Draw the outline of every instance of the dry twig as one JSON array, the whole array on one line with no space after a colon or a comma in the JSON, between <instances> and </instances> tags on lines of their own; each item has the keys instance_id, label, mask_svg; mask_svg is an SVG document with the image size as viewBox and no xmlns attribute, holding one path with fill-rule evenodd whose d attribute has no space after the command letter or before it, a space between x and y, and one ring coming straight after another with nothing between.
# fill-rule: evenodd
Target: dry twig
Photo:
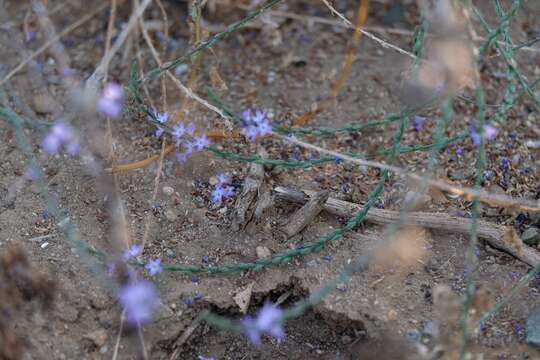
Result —
<instances>
[{"instance_id":1,"label":"dry twig","mask_svg":"<svg viewBox=\"0 0 540 360\"><path fill-rule=\"evenodd\" d=\"M495 224L486 221L478 220L477 225L478 237L485 240L493 247L506 252L530 266L534 266L540 262L540 254L532 248L521 243L513 228ZM444 213L412 212L406 216L407 224L433 229L464 234L469 234L471 226L471 219L451 216ZM361 205L332 198L328 198L323 207L326 212L342 217L350 217L362 209ZM365 218L367 222L386 225L398 222L401 218L398 211L371 208ZM276 198L287 201L302 204L306 203L315 193L311 191L299 191L283 187L277 187L273 190Z\"/></svg>"}]
</instances>

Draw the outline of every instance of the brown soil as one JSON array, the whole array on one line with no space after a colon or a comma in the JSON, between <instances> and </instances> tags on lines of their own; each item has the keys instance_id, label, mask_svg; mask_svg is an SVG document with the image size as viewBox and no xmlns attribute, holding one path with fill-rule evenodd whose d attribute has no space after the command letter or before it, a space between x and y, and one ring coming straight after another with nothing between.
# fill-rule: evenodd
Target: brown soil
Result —
<instances>
[{"instance_id":1,"label":"brown soil","mask_svg":"<svg viewBox=\"0 0 540 360\"><path fill-rule=\"evenodd\" d=\"M426 322L440 318L432 298L435 287L446 284L456 293L464 293L466 253L470 238L448 233L422 231L422 257L402 266L370 268L339 287L303 316L286 323L287 338L282 344L266 338L260 348L251 347L243 337L200 323L182 345L177 343L204 309L236 319L241 316L233 295L253 283L250 312L254 312L267 300L282 299L286 308L317 290L338 274L346 263L376 248L384 239L384 228L367 224L328 244L323 250L259 272L189 276L165 271L155 279L163 304L155 321L141 330L150 359L169 359L174 352L178 359L196 359L201 355L224 359L393 359L420 358L414 338L421 335L420 343L431 349L441 343L422 334ZM22 180L29 164L8 122L0 121L0 252L16 242L26 250L34 266L49 272L59 286L52 310L44 311L29 303L13 320L13 329L26 341L24 359L112 359L120 328L120 308L114 297L64 238L56 225L60 219L50 219L36 185ZM222 172L231 174L239 194L249 166L200 152L182 166L167 158L156 201L160 206L153 211L151 201L157 164L118 175L119 195L125 204L127 224L133 242L143 237L146 214L151 214L150 233L143 258L159 257L166 263L202 265L205 257L213 265L256 261L256 246L264 246L274 254L307 242L343 225L345 220L323 213L301 233L286 241L279 230L296 206L277 202L260 220L235 233L230 227L235 207L234 198L219 206L210 204L210 178ZM341 66L351 33L340 27L274 18L280 24L277 32L248 27L233 34L204 54L198 84L200 96L211 82L207 75L214 66L228 87L222 98L237 111L249 106L271 110L274 120L286 124L328 96L330 81ZM365 122L399 110L398 89L409 60L363 37L357 59L335 107L318 115L310 125L335 127L350 122ZM50 157L39 151L40 131L27 129L25 133L35 141L33 150L46 174L49 188L77 226L80 237L96 247L113 253L111 225L99 187L101 179L92 177L84 161L61 156ZM513 196L533 198L538 190L538 150L524 150L523 143L539 130L538 111L525 96L512 109L496 140L488 145L488 167L497 170L496 178L484 185ZM532 281L471 341L470 352L488 359L513 359L538 358L538 352L525 344L523 331L516 331L539 301L540 282ZM378 171L360 169L356 166L331 164L304 170L266 168L265 186L284 186L314 190L327 189L349 201L363 203L378 180ZM521 262L481 243L474 277L490 305L502 297L529 268ZM63 39L77 76L85 80L102 57L108 16L104 11L88 23ZM154 129L143 120L127 115L111 124L117 163L130 163L158 153L161 143L152 136ZM67 109L67 99L49 52L36 59L42 83L37 82L28 67L10 81L9 90L36 112L36 100L45 90ZM29 6L24 2L0 1L3 24L0 28L0 62L3 75L23 59L18 45L34 51L43 42L43 38L24 44L20 27ZM370 153L390 145L396 124L357 134L306 140L327 148ZM457 183L472 186L475 172L468 173L476 156L469 139L465 139L463 157L455 162L455 146L444 148L435 176L446 179L455 170L465 173ZM165 57L173 59L188 50L185 2L166 1L165 6L177 47ZM374 0L367 25L413 30L419 18L414 4L404 5L406 15L395 21L384 16L389 6ZM526 40L525 28L539 29L539 3L526 2L510 26L516 43ZM506 82L493 76L497 70L504 71L504 61L494 57L482 71L489 105L500 102ZM50 17L59 32L98 4L71 0ZM428 119L422 133L407 128L402 144L430 143L438 110L422 112ZM432 196L423 211L470 212L470 202ZM391 176L381 197L387 209L398 209L405 185L401 178ZM323 4L289 0L280 9L299 14L330 17ZM475 107L467 101L457 100L455 123L446 135L452 136L467 128ZM522 155L506 190L498 186L500 156ZM199 106L192 106L188 119L204 129L223 126L221 119ZM521 70L532 80L539 74L539 53L522 51L516 56ZM512 226L519 213L484 206L483 219ZM426 167L429 152L403 154L396 164L416 172ZM290 158L296 149L271 138L260 141L272 158ZM118 359L137 357L139 339L135 332L120 339ZM124 63L119 55L110 68L111 77L126 85L133 52L129 52ZM219 27L241 17L244 11L237 10L205 15L210 23ZM236 140L222 140L217 145L234 152L255 153L255 145ZM181 108L183 96L168 82L168 103L172 111ZM383 34L392 43L409 50L410 36ZM489 2L480 4L493 27L497 19ZM121 3L117 28L128 19L130 6ZM153 66L148 49L140 41L146 70ZM157 81L150 88L154 102L160 98L160 87ZM157 8L151 8L144 19L161 19ZM336 1L345 5L352 19L355 2ZM521 214L527 218L519 231L534 222L533 214ZM90 149L98 147L99 139L88 138ZM161 191L166 185L175 189L172 197ZM39 114L53 122L54 110ZM61 1L50 0L47 8L54 9ZM14 100L12 105L23 114L25 109ZM5 201L21 181L12 201ZM197 291L203 298L189 303ZM307 158L311 152L300 150L300 157ZM465 89L464 95L473 98L473 92ZM74 121L81 130L88 126Z\"/></svg>"}]
</instances>

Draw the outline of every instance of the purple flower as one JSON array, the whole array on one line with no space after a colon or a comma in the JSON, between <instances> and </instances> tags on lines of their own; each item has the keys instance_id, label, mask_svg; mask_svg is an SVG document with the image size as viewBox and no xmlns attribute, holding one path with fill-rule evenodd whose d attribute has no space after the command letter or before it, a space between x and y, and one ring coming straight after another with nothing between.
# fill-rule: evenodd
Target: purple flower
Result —
<instances>
[{"instance_id":1,"label":"purple flower","mask_svg":"<svg viewBox=\"0 0 540 360\"><path fill-rule=\"evenodd\" d=\"M97 110L102 113L109 117L116 118L120 117L122 111L123 89L121 86L115 83L109 83L105 86L101 96L97 102Z\"/></svg>"},{"instance_id":2,"label":"purple flower","mask_svg":"<svg viewBox=\"0 0 540 360\"><path fill-rule=\"evenodd\" d=\"M243 121L245 126L244 133L245 137L250 141L254 141L258 136L262 136L272 131L272 128L267 117L267 113L259 110L257 110L254 115L250 110L246 110L242 113Z\"/></svg>"},{"instance_id":3,"label":"purple flower","mask_svg":"<svg viewBox=\"0 0 540 360\"><path fill-rule=\"evenodd\" d=\"M183 148L184 146L184 150L185 151L181 152L177 150L175 153L176 159L181 163L185 163L189 157L193 152L193 145L191 142L187 141L182 143Z\"/></svg>"},{"instance_id":4,"label":"purple flower","mask_svg":"<svg viewBox=\"0 0 540 360\"><path fill-rule=\"evenodd\" d=\"M123 256L123 260L126 261L130 259L131 257L135 257L139 255L142 251L143 248L142 245L133 244L130 248L129 248L124 251Z\"/></svg>"},{"instance_id":5,"label":"purple flower","mask_svg":"<svg viewBox=\"0 0 540 360\"><path fill-rule=\"evenodd\" d=\"M118 299L125 311L127 316L128 323L132 325L138 326L151 320L153 312L155 311L158 305L158 294L153 284L147 281L140 281L138 282L129 284L120 288L118 292Z\"/></svg>"},{"instance_id":6,"label":"purple flower","mask_svg":"<svg viewBox=\"0 0 540 360\"><path fill-rule=\"evenodd\" d=\"M186 134L187 130L184 125L183 123L181 124L177 124L173 125L171 133L177 144L181 143L180 142L180 139Z\"/></svg>"},{"instance_id":7,"label":"purple flower","mask_svg":"<svg viewBox=\"0 0 540 360\"><path fill-rule=\"evenodd\" d=\"M253 116L252 115L251 120L257 124L260 124L266 121L267 116L266 112L260 111L261 110L257 110Z\"/></svg>"},{"instance_id":8,"label":"purple flower","mask_svg":"<svg viewBox=\"0 0 540 360\"><path fill-rule=\"evenodd\" d=\"M160 138L164 132L164 129L160 126L158 125L156 130L155 135L158 138Z\"/></svg>"},{"instance_id":9,"label":"purple flower","mask_svg":"<svg viewBox=\"0 0 540 360\"><path fill-rule=\"evenodd\" d=\"M207 357L200 355L199 356L199 360L215 360L215 358L211 357Z\"/></svg>"},{"instance_id":10,"label":"purple flower","mask_svg":"<svg viewBox=\"0 0 540 360\"><path fill-rule=\"evenodd\" d=\"M153 276L163 271L163 269L161 265L161 260L159 259L155 259L157 260L152 260L148 262L145 266L145 267L148 271L150 276Z\"/></svg>"},{"instance_id":11,"label":"purple flower","mask_svg":"<svg viewBox=\"0 0 540 360\"><path fill-rule=\"evenodd\" d=\"M68 154L73 156L78 152L79 148L79 142L77 137L72 127L69 125L62 122L56 122L49 131L43 140L41 147L50 154L54 154L58 153L60 149L64 146Z\"/></svg>"},{"instance_id":12,"label":"purple flower","mask_svg":"<svg viewBox=\"0 0 540 360\"><path fill-rule=\"evenodd\" d=\"M474 145L478 146L481 144L481 140L483 139L487 140L491 140L496 136L497 132L498 132L496 128L491 125L488 124L483 127L484 128L479 130L476 125L472 124L470 128L470 133L471 139Z\"/></svg>"},{"instance_id":13,"label":"purple flower","mask_svg":"<svg viewBox=\"0 0 540 360\"><path fill-rule=\"evenodd\" d=\"M203 150L210 145L210 141L207 136L203 134L199 137L195 137L193 144L193 146L196 150L200 151Z\"/></svg>"},{"instance_id":14,"label":"purple flower","mask_svg":"<svg viewBox=\"0 0 540 360\"><path fill-rule=\"evenodd\" d=\"M285 337L285 332L281 323L282 310L277 305L267 302L258 313L256 319L249 316L244 317L241 321L241 325L243 326L245 333L249 340L255 345L259 345L261 342L261 335L266 334L275 338L279 341L282 341Z\"/></svg>"},{"instance_id":15,"label":"purple flower","mask_svg":"<svg viewBox=\"0 0 540 360\"><path fill-rule=\"evenodd\" d=\"M161 113L155 113L155 115L156 121L162 124L166 123L168 121L169 117L169 113L168 112L165 112Z\"/></svg>"},{"instance_id":16,"label":"purple flower","mask_svg":"<svg viewBox=\"0 0 540 360\"><path fill-rule=\"evenodd\" d=\"M230 197L234 195L234 187L230 186L223 186L219 184L218 183L212 193L212 201L217 204L221 203L224 199Z\"/></svg>"},{"instance_id":17,"label":"purple flower","mask_svg":"<svg viewBox=\"0 0 540 360\"><path fill-rule=\"evenodd\" d=\"M462 147L457 147L455 151L455 153L457 157L461 157L462 155L463 150Z\"/></svg>"},{"instance_id":18,"label":"purple flower","mask_svg":"<svg viewBox=\"0 0 540 360\"><path fill-rule=\"evenodd\" d=\"M218 181L217 185L223 185L230 184L230 179L227 175L223 174L219 174L217 177L217 181Z\"/></svg>"},{"instance_id":19,"label":"purple flower","mask_svg":"<svg viewBox=\"0 0 540 360\"><path fill-rule=\"evenodd\" d=\"M484 138L488 140L490 140L494 139L498 132L498 130L493 126L488 124L484 126Z\"/></svg>"},{"instance_id":20,"label":"purple flower","mask_svg":"<svg viewBox=\"0 0 540 360\"><path fill-rule=\"evenodd\" d=\"M414 121L414 127L417 132L420 132L423 128L423 124L426 119L427 118L417 115L416 114Z\"/></svg>"},{"instance_id":21,"label":"purple flower","mask_svg":"<svg viewBox=\"0 0 540 360\"><path fill-rule=\"evenodd\" d=\"M168 121L169 117L169 113L167 112L160 113L155 110L153 110L154 117L153 115L153 117L149 115L147 119L152 120L155 118L156 121L161 124L165 124ZM164 132L164 128L159 125L156 125L157 127L155 134L157 138L161 137Z\"/></svg>"},{"instance_id":22,"label":"purple flower","mask_svg":"<svg viewBox=\"0 0 540 360\"><path fill-rule=\"evenodd\" d=\"M196 129L194 124L193 123L189 123L186 129L186 131L188 134L193 136L195 132L195 128Z\"/></svg>"}]
</instances>

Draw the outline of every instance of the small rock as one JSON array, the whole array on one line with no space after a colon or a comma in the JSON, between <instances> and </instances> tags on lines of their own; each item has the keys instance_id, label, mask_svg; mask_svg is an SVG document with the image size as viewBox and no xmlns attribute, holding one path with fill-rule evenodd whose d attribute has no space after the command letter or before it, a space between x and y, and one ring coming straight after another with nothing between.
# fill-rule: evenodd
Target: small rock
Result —
<instances>
[{"instance_id":1,"label":"small rock","mask_svg":"<svg viewBox=\"0 0 540 360\"><path fill-rule=\"evenodd\" d=\"M214 186L218 184L218 181L217 177L213 176L211 177L210 177L209 181L210 185Z\"/></svg>"},{"instance_id":2,"label":"small rock","mask_svg":"<svg viewBox=\"0 0 540 360\"><path fill-rule=\"evenodd\" d=\"M225 215L227 213L228 209L228 207L222 207L224 208L220 208L217 212L221 215Z\"/></svg>"},{"instance_id":3,"label":"small rock","mask_svg":"<svg viewBox=\"0 0 540 360\"><path fill-rule=\"evenodd\" d=\"M168 221L173 222L177 220L178 216L176 212L172 209L168 209L165 211L165 215Z\"/></svg>"},{"instance_id":4,"label":"small rock","mask_svg":"<svg viewBox=\"0 0 540 360\"><path fill-rule=\"evenodd\" d=\"M396 310L395 309L391 309L388 313L387 317L389 321L394 321L398 319L398 314Z\"/></svg>"},{"instance_id":5,"label":"small rock","mask_svg":"<svg viewBox=\"0 0 540 360\"><path fill-rule=\"evenodd\" d=\"M165 251L168 257L172 258L176 256L175 255L174 252L170 249L166 249L166 251Z\"/></svg>"},{"instance_id":6,"label":"small rock","mask_svg":"<svg viewBox=\"0 0 540 360\"><path fill-rule=\"evenodd\" d=\"M47 94L39 94L35 96L34 97L31 103L32 107L37 113L44 114L52 113L56 110L56 105L55 101L52 97Z\"/></svg>"},{"instance_id":7,"label":"small rock","mask_svg":"<svg viewBox=\"0 0 540 360\"><path fill-rule=\"evenodd\" d=\"M185 64L179 64L175 69L175 74L176 76L180 76L187 72L189 69L189 65Z\"/></svg>"},{"instance_id":8,"label":"small rock","mask_svg":"<svg viewBox=\"0 0 540 360\"><path fill-rule=\"evenodd\" d=\"M252 283L251 283L242 290L238 292L237 293L233 298L236 303L239 307L240 311L244 314L246 313L250 303L254 282Z\"/></svg>"},{"instance_id":9,"label":"small rock","mask_svg":"<svg viewBox=\"0 0 540 360\"><path fill-rule=\"evenodd\" d=\"M162 189L162 191L165 195L170 196L172 196L174 193L174 189L172 187L168 186L164 186Z\"/></svg>"},{"instance_id":10,"label":"small rock","mask_svg":"<svg viewBox=\"0 0 540 360\"><path fill-rule=\"evenodd\" d=\"M344 345L350 344L352 342L352 338L351 337L347 335L343 335L341 339L341 340Z\"/></svg>"},{"instance_id":11,"label":"small rock","mask_svg":"<svg viewBox=\"0 0 540 360\"><path fill-rule=\"evenodd\" d=\"M530 246L537 246L540 241L540 231L537 227L531 226L523 232L521 238L524 243Z\"/></svg>"},{"instance_id":12,"label":"small rock","mask_svg":"<svg viewBox=\"0 0 540 360\"><path fill-rule=\"evenodd\" d=\"M539 149L540 147L540 140L528 140L526 143L526 145L528 148L535 149Z\"/></svg>"},{"instance_id":13,"label":"small rock","mask_svg":"<svg viewBox=\"0 0 540 360\"><path fill-rule=\"evenodd\" d=\"M107 333L105 329L99 329L84 335L84 338L89 340L93 342L97 347L102 347L105 343L107 339Z\"/></svg>"},{"instance_id":14,"label":"small rock","mask_svg":"<svg viewBox=\"0 0 540 360\"><path fill-rule=\"evenodd\" d=\"M540 347L540 307L537 307L530 313L527 319L526 324L526 342L530 345L537 347Z\"/></svg>"},{"instance_id":15,"label":"small rock","mask_svg":"<svg viewBox=\"0 0 540 360\"><path fill-rule=\"evenodd\" d=\"M271 256L271 251L266 247L262 246L258 246L257 248L256 246L256 253L258 258L265 259L269 259Z\"/></svg>"}]
</instances>

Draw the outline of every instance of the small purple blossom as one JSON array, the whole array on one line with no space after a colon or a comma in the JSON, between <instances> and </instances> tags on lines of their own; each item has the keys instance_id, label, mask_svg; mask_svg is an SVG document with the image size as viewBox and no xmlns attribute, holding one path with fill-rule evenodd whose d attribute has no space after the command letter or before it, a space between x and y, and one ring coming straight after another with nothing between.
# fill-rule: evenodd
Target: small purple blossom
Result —
<instances>
[{"instance_id":1,"label":"small purple blossom","mask_svg":"<svg viewBox=\"0 0 540 360\"><path fill-rule=\"evenodd\" d=\"M126 313L128 323L134 326L138 326L151 320L153 312L157 309L159 299L157 291L152 283L147 281L140 281L138 282L129 284L122 287L118 290L118 297L119 301Z\"/></svg>"},{"instance_id":2,"label":"small purple blossom","mask_svg":"<svg viewBox=\"0 0 540 360\"><path fill-rule=\"evenodd\" d=\"M481 143L482 139L486 140L490 140L494 139L498 131L497 130L494 126L487 124L488 125L484 125L483 129L478 129L476 125L471 125L470 129L470 133L471 139L474 145L479 146Z\"/></svg>"},{"instance_id":3,"label":"small purple blossom","mask_svg":"<svg viewBox=\"0 0 540 360\"><path fill-rule=\"evenodd\" d=\"M241 325L243 326L245 333L249 340L255 345L260 345L261 341L261 335L266 334L275 338L279 341L282 341L286 335L281 323L281 319L283 312L277 305L267 302L259 311L256 318L249 316L244 317L241 321Z\"/></svg>"},{"instance_id":4,"label":"small purple blossom","mask_svg":"<svg viewBox=\"0 0 540 360\"><path fill-rule=\"evenodd\" d=\"M164 129L160 126L158 125L156 130L155 133L156 138L160 138L164 132Z\"/></svg>"},{"instance_id":5,"label":"small purple blossom","mask_svg":"<svg viewBox=\"0 0 540 360\"><path fill-rule=\"evenodd\" d=\"M203 134L203 135L194 138L193 146L196 150L201 151L208 147L210 145L210 141L207 136Z\"/></svg>"},{"instance_id":6,"label":"small purple blossom","mask_svg":"<svg viewBox=\"0 0 540 360\"><path fill-rule=\"evenodd\" d=\"M133 257L135 257L139 255L142 251L143 248L142 245L134 244L129 248L124 251L123 256L123 260L126 261Z\"/></svg>"},{"instance_id":7,"label":"small purple blossom","mask_svg":"<svg viewBox=\"0 0 540 360\"><path fill-rule=\"evenodd\" d=\"M72 127L64 122L56 122L52 127L47 134L43 140L41 147L48 153L52 155L58 153L61 148L65 147L66 151L69 155L74 156L78 152L79 148L79 141Z\"/></svg>"},{"instance_id":8,"label":"small purple blossom","mask_svg":"<svg viewBox=\"0 0 540 360\"><path fill-rule=\"evenodd\" d=\"M196 129L194 124L193 123L189 123L186 129L187 134L188 134L192 136L193 136L195 132L195 128Z\"/></svg>"},{"instance_id":9,"label":"small purple blossom","mask_svg":"<svg viewBox=\"0 0 540 360\"><path fill-rule=\"evenodd\" d=\"M461 157L463 152L463 151L462 147L458 146L455 150L455 153L457 157Z\"/></svg>"},{"instance_id":10,"label":"small purple blossom","mask_svg":"<svg viewBox=\"0 0 540 360\"><path fill-rule=\"evenodd\" d=\"M221 186L225 185L230 184L230 180L229 176L228 176L224 174L219 174L217 177L217 181L218 181L217 185L221 185Z\"/></svg>"},{"instance_id":11,"label":"small purple blossom","mask_svg":"<svg viewBox=\"0 0 540 360\"><path fill-rule=\"evenodd\" d=\"M493 126L488 124L484 126L484 136L487 140L491 140L494 139L498 132L497 128L496 128Z\"/></svg>"},{"instance_id":12,"label":"small purple blossom","mask_svg":"<svg viewBox=\"0 0 540 360\"><path fill-rule=\"evenodd\" d=\"M200 355L199 356L199 360L215 360L215 358L211 357L207 357Z\"/></svg>"},{"instance_id":13,"label":"small purple blossom","mask_svg":"<svg viewBox=\"0 0 540 360\"><path fill-rule=\"evenodd\" d=\"M154 111L154 116L157 122L161 124L165 124L168 121L169 117L169 113L167 112L163 112L161 113ZM159 125L157 125L157 129L156 130L155 135L158 139L164 132L164 128ZM151 120L154 119L150 116L147 117Z\"/></svg>"},{"instance_id":14,"label":"small purple blossom","mask_svg":"<svg viewBox=\"0 0 540 360\"><path fill-rule=\"evenodd\" d=\"M187 131L183 123L179 124L177 124L173 125L171 132L171 133L177 144L179 144L181 139L186 133Z\"/></svg>"},{"instance_id":15,"label":"small purple blossom","mask_svg":"<svg viewBox=\"0 0 540 360\"><path fill-rule=\"evenodd\" d=\"M234 195L234 187L230 186L223 186L219 184L218 183L212 193L212 201L217 204L221 203L224 199L230 197Z\"/></svg>"},{"instance_id":16,"label":"small purple blossom","mask_svg":"<svg viewBox=\"0 0 540 360\"><path fill-rule=\"evenodd\" d=\"M423 124L426 119L427 118L422 116L416 115L414 121L414 127L417 132L420 132L423 128Z\"/></svg>"},{"instance_id":17,"label":"small purple blossom","mask_svg":"<svg viewBox=\"0 0 540 360\"><path fill-rule=\"evenodd\" d=\"M157 274L162 272L163 270L162 266L161 265L161 259L155 259L157 260L152 260L148 262L145 266L145 267L148 271L150 276L154 276Z\"/></svg>"},{"instance_id":18,"label":"small purple blossom","mask_svg":"<svg viewBox=\"0 0 540 360\"><path fill-rule=\"evenodd\" d=\"M191 298L187 298L183 300L184 304L188 306L192 305L193 304L193 300Z\"/></svg>"},{"instance_id":19,"label":"small purple blossom","mask_svg":"<svg viewBox=\"0 0 540 360\"><path fill-rule=\"evenodd\" d=\"M267 117L267 113L259 110L252 114L251 110L246 110L242 113L243 121L245 126L244 133L245 137L250 141L255 141L257 137L262 136L272 131L272 128Z\"/></svg>"},{"instance_id":20,"label":"small purple blossom","mask_svg":"<svg viewBox=\"0 0 540 360\"><path fill-rule=\"evenodd\" d=\"M169 113L167 112L164 112L160 113L155 113L156 121L162 124L166 123L168 121L169 117Z\"/></svg>"},{"instance_id":21,"label":"small purple blossom","mask_svg":"<svg viewBox=\"0 0 540 360\"><path fill-rule=\"evenodd\" d=\"M193 152L193 147L194 147L192 143L188 141L186 141L182 143L182 147L184 148L184 151L180 152L179 150L176 150L175 155L177 160L181 163L185 163L189 157Z\"/></svg>"},{"instance_id":22,"label":"small purple blossom","mask_svg":"<svg viewBox=\"0 0 540 360\"><path fill-rule=\"evenodd\" d=\"M201 300L203 296L202 295L200 292L196 291L194 295L194 300L197 301Z\"/></svg>"},{"instance_id":23,"label":"small purple blossom","mask_svg":"<svg viewBox=\"0 0 540 360\"><path fill-rule=\"evenodd\" d=\"M98 111L112 118L119 118L122 112L123 89L120 85L111 82L106 85L100 97L97 102L96 107Z\"/></svg>"}]
</instances>

